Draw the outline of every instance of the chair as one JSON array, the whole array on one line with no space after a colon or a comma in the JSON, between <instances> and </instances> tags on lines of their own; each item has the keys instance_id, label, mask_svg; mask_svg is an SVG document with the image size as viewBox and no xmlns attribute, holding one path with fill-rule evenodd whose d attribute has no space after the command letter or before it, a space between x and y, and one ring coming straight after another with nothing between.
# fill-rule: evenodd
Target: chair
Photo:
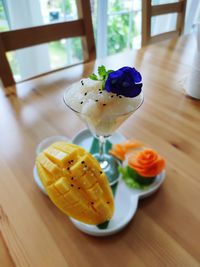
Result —
<instances>
[{"instance_id":1,"label":"chair","mask_svg":"<svg viewBox=\"0 0 200 267\"><path fill-rule=\"evenodd\" d=\"M143 46L157 42L170 38L172 38L178 36L183 32L185 15L186 5L187 0L179 0L178 2L174 3L165 4L157 5L152 5L151 0L142 0L142 46ZM153 36L151 34L151 21L153 16L157 16L165 14L170 14L173 13L178 13L176 24L176 30L167 32Z\"/></svg>"},{"instance_id":2,"label":"chair","mask_svg":"<svg viewBox=\"0 0 200 267\"><path fill-rule=\"evenodd\" d=\"M96 54L94 37L92 24L91 13L90 0L76 0L79 19L72 21L52 24L22 29L3 32L0 33L0 76L3 83L4 87L12 86L16 83L13 77L11 69L6 56L6 52L7 52L48 42L62 39L63 38L82 37L82 43L84 62L92 60L96 58Z\"/></svg>"}]
</instances>

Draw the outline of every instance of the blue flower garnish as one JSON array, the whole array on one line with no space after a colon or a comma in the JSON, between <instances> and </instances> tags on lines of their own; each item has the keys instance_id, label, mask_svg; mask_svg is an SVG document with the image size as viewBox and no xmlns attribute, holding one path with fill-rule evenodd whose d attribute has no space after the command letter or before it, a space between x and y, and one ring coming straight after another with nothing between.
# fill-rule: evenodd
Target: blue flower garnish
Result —
<instances>
[{"instance_id":1,"label":"blue flower garnish","mask_svg":"<svg viewBox=\"0 0 200 267\"><path fill-rule=\"evenodd\" d=\"M142 79L141 75L135 68L127 67L123 67L118 70L110 72L105 82L105 88L107 92L111 92L116 94L118 95L122 95L126 97L131 97L131 98L135 97L140 94L142 87L142 82L141 84Z\"/></svg>"}]
</instances>

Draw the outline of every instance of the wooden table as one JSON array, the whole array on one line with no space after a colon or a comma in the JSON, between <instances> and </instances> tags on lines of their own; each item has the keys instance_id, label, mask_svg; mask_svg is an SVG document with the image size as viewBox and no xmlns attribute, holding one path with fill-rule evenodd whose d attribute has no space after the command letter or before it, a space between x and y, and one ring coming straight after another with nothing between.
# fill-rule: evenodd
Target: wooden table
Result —
<instances>
[{"instance_id":1,"label":"wooden table","mask_svg":"<svg viewBox=\"0 0 200 267\"><path fill-rule=\"evenodd\" d=\"M10 266L57 267L69 266L80 267L141 266L159 267L163 266L190 267L200 266L200 116L200 102L186 96L182 85L186 76L191 68L195 45L194 36L190 36L150 46L137 51L130 51L88 64L78 66L17 85L18 97L11 94L7 97L0 91L0 244L0 267ZM55 135L65 135L70 138L85 127L76 116L64 106L62 99L64 89L70 84L90 74L100 64L104 64L108 67L116 69L124 65L135 66L143 75L145 100L143 106L120 127L119 131L128 138L135 138L143 141L156 149L167 159L167 178L164 184L156 194L147 199L140 201L139 208L134 218L126 229L114 236L103 238L95 238L82 233L74 227L67 217L58 210L45 195L41 193L34 182L32 173L34 164L36 146L45 137Z\"/></svg>"}]
</instances>

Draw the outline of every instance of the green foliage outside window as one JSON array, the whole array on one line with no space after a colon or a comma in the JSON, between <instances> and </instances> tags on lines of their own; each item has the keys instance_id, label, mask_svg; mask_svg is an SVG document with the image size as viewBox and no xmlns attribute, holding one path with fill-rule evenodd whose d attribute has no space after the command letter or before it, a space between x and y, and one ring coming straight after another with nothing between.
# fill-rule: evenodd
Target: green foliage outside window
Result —
<instances>
[{"instance_id":1,"label":"green foliage outside window","mask_svg":"<svg viewBox=\"0 0 200 267\"><path fill-rule=\"evenodd\" d=\"M131 35L129 37L132 41L134 36L138 35L137 31L136 30L134 19L135 19L134 14L133 15L131 23L132 23L132 28L130 29L130 33L129 32L129 16L131 16L131 13L128 13L124 14L114 14L109 16L108 18L107 39L107 45L108 55L114 54L118 52L122 51L127 47L128 37L129 34ZM113 2L111 11L114 13L120 12L122 9L122 1L120 0L114 0Z\"/></svg>"},{"instance_id":2,"label":"green foliage outside window","mask_svg":"<svg viewBox=\"0 0 200 267\"><path fill-rule=\"evenodd\" d=\"M109 18L108 27L107 46L109 56L111 54L113 54L122 51L123 49L127 47L128 27L129 18L129 14L126 14L122 15L115 15Z\"/></svg>"},{"instance_id":3,"label":"green foliage outside window","mask_svg":"<svg viewBox=\"0 0 200 267\"><path fill-rule=\"evenodd\" d=\"M5 19L5 15L3 5L2 0L0 0L0 19Z\"/></svg>"},{"instance_id":4,"label":"green foliage outside window","mask_svg":"<svg viewBox=\"0 0 200 267\"><path fill-rule=\"evenodd\" d=\"M73 38L68 41L62 42L61 41L51 42L49 45L49 49L52 67L55 68L59 67L64 66L68 63L72 64L82 60L83 57L82 52L81 42L80 38ZM62 15L62 17L66 17L68 20L71 16L73 19L72 15L73 11L73 5L75 5L75 1L69 0L62 1L58 0L60 1L51 1L49 2L51 7L52 7L52 5L60 10L60 15ZM70 47L70 53L67 52L69 52L68 47L69 45Z\"/></svg>"},{"instance_id":5,"label":"green foliage outside window","mask_svg":"<svg viewBox=\"0 0 200 267\"><path fill-rule=\"evenodd\" d=\"M8 30L8 26L5 13L3 4L2 0L0 0L0 32L3 31Z\"/></svg>"}]
</instances>

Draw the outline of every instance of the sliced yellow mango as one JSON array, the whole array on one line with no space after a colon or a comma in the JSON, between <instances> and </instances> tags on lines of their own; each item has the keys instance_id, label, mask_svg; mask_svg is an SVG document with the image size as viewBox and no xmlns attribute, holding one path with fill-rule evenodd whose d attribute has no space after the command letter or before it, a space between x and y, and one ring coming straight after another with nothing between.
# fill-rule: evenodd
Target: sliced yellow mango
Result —
<instances>
[{"instance_id":1,"label":"sliced yellow mango","mask_svg":"<svg viewBox=\"0 0 200 267\"><path fill-rule=\"evenodd\" d=\"M49 147L38 156L36 160L36 164L39 176L51 200L58 208L69 216L75 219L88 224L98 224L111 219L114 211L114 201L111 189L105 175L102 171L99 164L93 156L80 147L76 145L63 142L56 142Z\"/></svg>"},{"instance_id":2,"label":"sliced yellow mango","mask_svg":"<svg viewBox=\"0 0 200 267\"><path fill-rule=\"evenodd\" d=\"M81 188L86 189L90 188L91 187L97 182L97 178L93 175L95 174L87 173L85 174L84 175L77 178L75 176L75 180L76 184L80 186Z\"/></svg>"}]
</instances>

